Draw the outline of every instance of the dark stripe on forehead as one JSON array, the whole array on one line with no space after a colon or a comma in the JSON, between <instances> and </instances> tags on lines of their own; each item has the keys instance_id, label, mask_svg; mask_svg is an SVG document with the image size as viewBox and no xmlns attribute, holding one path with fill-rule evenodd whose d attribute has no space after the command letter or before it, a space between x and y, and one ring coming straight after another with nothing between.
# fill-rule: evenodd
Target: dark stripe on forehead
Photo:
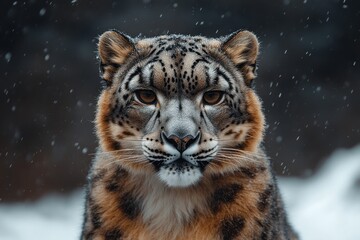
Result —
<instances>
[{"instance_id":1,"label":"dark stripe on forehead","mask_svg":"<svg viewBox=\"0 0 360 240\"><path fill-rule=\"evenodd\" d=\"M163 47L154 54L156 55L160 55L160 52L161 54L164 50L164 47ZM159 46L160 46L160 45L159 44Z\"/></svg>"},{"instance_id":2,"label":"dark stripe on forehead","mask_svg":"<svg viewBox=\"0 0 360 240\"><path fill-rule=\"evenodd\" d=\"M142 72L139 74L139 78L138 82L139 84L143 84L144 82L144 77L142 73L143 73L142 70L143 69L139 70Z\"/></svg>"},{"instance_id":3,"label":"dark stripe on forehead","mask_svg":"<svg viewBox=\"0 0 360 240\"><path fill-rule=\"evenodd\" d=\"M149 54L149 56L153 55L155 53L156 49L157 48L153 48Z\"/></svg>"},{"instance_id":4,"label":"dark stripe on forehead","mask_svg":"<svg viewBox=\"0 0 360 240\"><path fill-rule=\"evenodd\" d=\"M142 70L140 67L137 67L132 74L131 73L125 84L125 87L128 91L129 87L129 84L131 81L136 75L140 75Z\"/></svg>"},{"instance_id":5,"label":"dark stripe on forehead","mask_svg":"<svg viewBox=\"0 0 360 240\"><path fill-rule=\"evenodd\" d=\"M158 58L160 57L156 56L154 57L148 61L145 65L149 65L150 64L158 61L160 59Z\"/></svg>"},{"instance_id":6,"label":"dark stripe on forehead","mask_svg":"<svg viewBox=\"0 0 360 240\"><path fill-rule=\"evenodd\" d=\"M205 72L206 80L205 78L206 82L206 87L209 87L210 85L210 78L209 74L208 70L209 72L209 67L207 66L205 66Z\"/></svg>"},{"instance_id":7,"label":"dark stripe on forehead","mask_svg":"<svg viewBox=\"0 0 360 240\"><path fill-rule=\"evenodd\" d=\"M154 85L154 70L153 72L154 65L151 65L149 68L150 73L149 80L149 85L153 87Z\"/></svg>"},{"instance_id":8,"label":"dark stripe on forehead","mask_svg":"<svg viewBox=\"0 0 360 240\"><path fill-rule=\"evenodd\" d=\"M161 65L163 68L165 66L164 61L163 63L162 59L159 59L158 61Z\"/></svg>"},{"instance_id":9,"label":"dark stripe on forehead","mask_svg":"<svg viewBox=\"0 0 360 240\"><path fill-rule=\"evenodd\" d=\"M192 65L191 68L191 76L192 78L194 74L194 70L197 65L201 62L205 62L205 63L209 64L209 61L204 58L200 58L196 60L195 60Z\"/></svg>"},{"instance_id":10,"label":"dark stripe on forehead","mask_svg":"<svg viewBox=\"0 0 360 240\"><path fill-rule=\"evenodd\" d=\"M223 78L224 78L224 79L229 85L229 90L233 90L233 85L230 78L228 77L226 73L221 70L220 68L216 68L216 73Z\"/></svg>"}]
</instances>

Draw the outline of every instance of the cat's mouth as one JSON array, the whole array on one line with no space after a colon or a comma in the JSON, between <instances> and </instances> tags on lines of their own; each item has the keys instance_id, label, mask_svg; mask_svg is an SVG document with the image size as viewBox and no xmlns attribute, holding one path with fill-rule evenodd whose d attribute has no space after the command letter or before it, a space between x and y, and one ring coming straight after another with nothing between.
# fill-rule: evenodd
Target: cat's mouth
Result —
<instances>
[{"instance_id":1,"label":"cat's mouth","mask_svg":"<svg viewBox=\"0 0 360 240\"><path fill-rule=\"evenodd\" d=\"M201 164L193 164L183 158L179 158L168 164L162 163L159 168L158 175L162 181L166 183L169 187L185 187L196 184L202 176L203 169L208 162L205 165L205 161L202 161Z\"/></svg>"},{"instance_id":2,"label":"cat's mouth","mask_svg":"<svg viewBox=\"0 0 360 240\"><path fill-rule=\"evenodd\" d=\"M205 166L210 162L208 161L189 161L183 158L178 158L178 159L171 163L169 163L176 167L181 168L186 167L190 167L190 169L199 168L202 170L203 170Z\"/></svg>"},{"instance_id":3,"label":"cat's mouth","mask_svg":"<svg viewBox=\"0 0 360 240\"><path fill-rule=\"evenodd\" d=\"M189 162L182 158L178 158L180 159L173 161L173 162L168 164L164 164L163 167L165 169L167 169L172 172L183 172L187 170L188 171L192 169L195 169L199 167Z\"/></svg>"},{"instance_id":4,"label":"cat's mouth","mask_svg":"<svg viewBox=\"0 0 360 240\"><path fill-rule=\"evenodd\" d=\"M180 167L188 165L193 167L197 167L197 164L191 163L193 162L188 161L181 157L168 164L165 165L169 165L173 164L172 165Z\"/></svg>"},{"instance_id":5,"label":"cat's mouth","mask_svg":"<svg viewBox=\"0 0 360 240\"><path fill-rule=\"evenodd\" d=\"M191 171L196 170L200 170L198 171L203 172L206 166L211 161L189 161L181 157L177 159L168 163L157 161L156 162L152 161L153 164L156 164L156 168L159 169L165 169L173 174L182 173Z\"/></svg>"}]
</instances>

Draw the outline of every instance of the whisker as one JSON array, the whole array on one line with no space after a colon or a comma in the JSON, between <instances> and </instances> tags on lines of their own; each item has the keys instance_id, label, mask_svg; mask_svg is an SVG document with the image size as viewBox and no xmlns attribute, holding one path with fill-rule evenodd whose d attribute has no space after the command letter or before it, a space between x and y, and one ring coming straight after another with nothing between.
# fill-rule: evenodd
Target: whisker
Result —
<instances>
[{"instance_id":1,"label":"whisker","mask_svg":"<svg viewBox=\"0 0 360 240\"><path fill-rule=\"evenodd\" d=\"M121 141L119 142L124 141L126 141L133 142L131 141L140 142L144 141L141 139L120 139L117 141Z\"/></svg>"},{"instance_id":2,"label":"whisker","mask_svg":"<svg viewBox=\"0 0 360 240\"><path fill-rule=\"evenodd\" d=\"M242 162L253 163L260 163L263 161L253 160L255 159L243 158L236 158L220 156L219 158L216 158L216 160L223 161L238 163L244 163Z\"/></svg>"},{"instance_id":3,"label":"whisker","mask_svg":"<svg viewBox=\"0 0 360 240\"><path fill-rule=\"evenodd\" d=\"M239 162L241 161L242 162L244 161L258 163L263 162L262 160L254 158L245 157L229 156L223 155L219 155L219 158L228 159L232 161Z\"/></svg>"},{"instance_id":4,"label":"whisker","mask_svg":"<svg viewBox=\"0 0 360 240\"><path fill-rule=\"evenodd\" d=\"M224 150L222 150L222 149L217 152L220 153L221 153L225 155L225 154L230 155L234 155L234 156L238 155L238 156L255 157L259 157L263 156L262 154L252 153L240 151Z\"/></svg>"},{"instance_id":5,"label":"whisker","mask_svg":"<svg viewBox=\"0 0 360 240\"><path fill-rule=\"evenodd\" d=\"M230 141L234 142L238 142L240 140L232 139L215 139L216 141L221 142L232 142Z\"/></svg>"},{"instance_id":6,"label":"whisker","mask_svg":"<svg viewBox=\"0 0 360 240\"><path fill-rule=\"evenodd\" d=\"M220 148L219 153L220 151L227 152L235 152L249 155L259 157L265 157L266 155L262 153L257 153L243 150L239 149L231 148L222 147L224 148Z\"/></svg>"},{"instance_id":7,"label":"whisker","mask_svg":"<svg viewBox=\"0 0 360 240\"><path fill-rule=\"evenodd\" d=\"M110 162L104 165L104 167L106 167L117 162L125 162L140 163L144 164L149 163L146 159L139 158L139 156L129 156L129 157L118 159L120 158L116 158L110 157L112 158Z\"/></svg>"},{"instance_id":8,"label":"whisker","mask_svg":"<svg viewBox=\"0 0 360 240\"><path fill-rule=\"evenodd\" d=\"M142 149L136 149L129 148L125 149L122 149L110 151L102 152L94 153L97 154L103 154L116 153L125 152L132 151L136 152L134 151L141 151L142 153Z\"/></svg>"},{"instance_id":9,"label":"whisker","mask_svg":"<svg viewBox=\"0 0 360 240\"><path fill-rule=\"evenodd\" d=\"M239 166L235 163L237 162L231 161L228 159L217 159L220 160L219 162L228 164L235 168L239 168Z\"/></svg>"}]
</instances>

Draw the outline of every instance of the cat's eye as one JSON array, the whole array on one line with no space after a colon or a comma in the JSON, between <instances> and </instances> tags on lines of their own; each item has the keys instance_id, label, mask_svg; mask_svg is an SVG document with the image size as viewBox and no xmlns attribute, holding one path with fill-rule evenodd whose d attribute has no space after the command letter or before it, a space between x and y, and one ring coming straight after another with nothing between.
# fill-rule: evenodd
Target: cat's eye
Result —
<instances>
[{"instance_id":1,"label":"cat's eye","mask_svg":"<svg viewBox=\"0 0 360 240\"><path fill-rule=\"evenodd\" d=\"M223 100L224 93L221 91L207 91L209 92L205 92L203 96L203 100L204 104L210 105L214 105L218 103Z\"/></svg>"},{"instance_id":2,"label":"cat's eye","mask_svg":"<svg viewBox=\"0 0 360 240\"><path fill-rule=\"evenodd\" d=\"M157 98L155 93L153 91L149 90L139 90L135 91L136 98L141 102L145 104L151 105L149 104L155 104L157 102Z\"/></svg>"}]
</instances>

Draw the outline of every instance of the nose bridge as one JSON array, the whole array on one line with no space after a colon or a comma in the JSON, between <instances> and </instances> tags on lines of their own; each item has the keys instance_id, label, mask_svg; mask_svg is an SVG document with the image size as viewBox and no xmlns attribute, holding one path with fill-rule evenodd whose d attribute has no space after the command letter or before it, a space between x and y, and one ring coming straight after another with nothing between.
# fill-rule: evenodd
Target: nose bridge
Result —
<instances>
[{"instance_id":1,"label":"nose bridge","mask_svg":"<svg viewBox=\"0 0 360 240\"><path fill-rule=\"evenodd\" d=\"M198 125L196 121L196 113L194 104L189 100L172 100L168 103L165 116L166 116L164 129L167 136L174 135L182 139L186 137L186 136L190 136L195 137L198 130Z\"/></svg>"}]
</instances>

